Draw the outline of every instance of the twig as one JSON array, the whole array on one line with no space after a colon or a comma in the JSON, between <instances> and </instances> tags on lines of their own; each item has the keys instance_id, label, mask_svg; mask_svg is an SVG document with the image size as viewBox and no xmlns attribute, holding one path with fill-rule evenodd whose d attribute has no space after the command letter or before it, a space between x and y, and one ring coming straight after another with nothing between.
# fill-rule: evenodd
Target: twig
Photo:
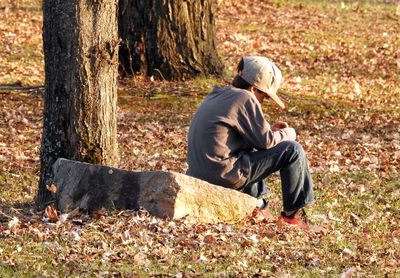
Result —
<instances>
[{"instance_id":1,"label":"twig","mask_svg":"<svg viewBox=\"0 0 400 278\"><path fill-rule=\"evenodd\" d=\"M24 87L16 85L0 85L0 91L3 90L19 91L26 92L44 91L45 89L45 87L44 86L40 86Z\"/></svg>"}]
</instances>

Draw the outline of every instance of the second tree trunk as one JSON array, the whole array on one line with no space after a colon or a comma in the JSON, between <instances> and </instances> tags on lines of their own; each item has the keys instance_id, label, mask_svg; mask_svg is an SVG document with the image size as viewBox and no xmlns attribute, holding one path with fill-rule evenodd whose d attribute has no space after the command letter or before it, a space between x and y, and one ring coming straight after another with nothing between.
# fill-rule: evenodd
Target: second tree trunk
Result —
<instances>
[{"instance_id":1,"label":"second tree trunk","mask_svg":"<svg viewBox=\"0 0 400 278\"><path fill-rule=\"evenodd\" d=\"M134 73L140 73L160 79L184 79L199 75L220 74L222 70L222 64L216 50L214 12L212 6L212 0L138 0L134 1L119 0L119 31L122 42L120 50L120 66L122 75L130 75Z\"/></svg>"}]
</instances>

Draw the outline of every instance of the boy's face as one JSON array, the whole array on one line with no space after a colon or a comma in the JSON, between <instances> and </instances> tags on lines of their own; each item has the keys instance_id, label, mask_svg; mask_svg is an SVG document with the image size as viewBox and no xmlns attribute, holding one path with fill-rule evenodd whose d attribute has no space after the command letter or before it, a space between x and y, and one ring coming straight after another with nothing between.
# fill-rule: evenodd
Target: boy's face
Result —
<instances>
[{"instance_id":1,"label":"boy's face","mask_svg":"<svg viewBox=\"0 0 400 278\"><path fill-rule=\"evenodd\" d=\"M253 88L252 86L251 91L256 97L260 104L262 104L264 100L264 99L269 98L269 96L261 91L254 87Z\"/></svg>"}]
</instances>

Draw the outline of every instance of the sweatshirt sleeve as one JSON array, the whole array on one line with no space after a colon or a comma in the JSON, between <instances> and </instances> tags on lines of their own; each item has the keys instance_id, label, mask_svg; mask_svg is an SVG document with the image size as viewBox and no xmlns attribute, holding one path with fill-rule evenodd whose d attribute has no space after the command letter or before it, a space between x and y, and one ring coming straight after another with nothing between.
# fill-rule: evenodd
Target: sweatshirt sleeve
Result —
<instances>
[{"instance_id":1,"label":"sweatshirt sleeve","mask_svg":"<svg viewBox=\"0 0 400 278\"><path fill-rule=\"evenodd\" d=\"M250 98L244 104L238 111L238 131L243 138L253 147L257 149L268 149L273 147L279 143L286 140L296 140L296 131L292 128L286 128L276 131L272 131L270 124L264 119L264 116L262 111L261 106L256 99Z\"/></svg>"}]
</instances>

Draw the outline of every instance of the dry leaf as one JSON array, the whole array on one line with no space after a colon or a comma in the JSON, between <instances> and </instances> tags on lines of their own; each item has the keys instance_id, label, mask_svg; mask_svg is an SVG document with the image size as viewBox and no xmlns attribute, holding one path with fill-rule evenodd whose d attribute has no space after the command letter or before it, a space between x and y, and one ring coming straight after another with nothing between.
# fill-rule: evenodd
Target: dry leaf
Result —
<instances>
[{"instance_id":1,"label":"dry leaf","mask_svg":"<svg viewBox=\"0 0 400 278\"><path fill-rule=\"evenodd\" d=\"M342 273L341 278L349 278L353 277L354 272L355 274L356 269L353 267L350 268L346 271Z\"/></svg>"},{"instance_id":2,"label":"dry leaf","mask_svg":"<svg viewBox=\"0 0 400 278\"><path fill-rule=\"evenodd\" d=\"M120 234L121 240L123 245L125 245L129 244L133 241L131 236L129 230L125 230L124 232Z\"/></svg>"},{"instance_id":3,"label":"dry leaf","mask_svg":"<svg viewBox=\"0 0 400 278\"><path fill-rule=\"evenodd\" d=\"M217 242L217 238L216 240L215 236L211 235L206 235L204 238L204 242L207 244L216 244Z\"/></svg>"},{"instance_id":4,"label":"dry leaf","mask_svg":"<svg viewBox=\"0 0 400 278\"><path fill-rule=\"evenodd\" d=\"M8 223L8 229L12 232L14 233L19 228L20 222L18 218L14 216Z\"/></svg>"},{"instance_id":5,"label":"dry leaf","mask_svg":"<svg viewBox=\"0 0 400 278\"><path fill-rule=\"evenodd\" d=\"M55 184L49 184L51 185L46 185L47 190L48 190L53 193L56 193L57 192L57 188Z\"/></svg>"},{"instance_id":6,"label":"dry leaf","mask_svg":"<svg viewBox=\"0 0 400 278\"><path fill-rule=\"evenodd\" d=\"M354 92L357 96L358 95L362 94L361 86L360 85L357 81L353 81L354 87Z\"/></svg>"},{"instance_id":7,"label":"dry leaf","mask_svg":"<svg viewBox=\"0 0 400 278\"><path fill-rule=\"evenodd\" d=\"M147 255L143 253L137 253L133 258L134 262L138 265L144 265L148 263L150 261L147 259Z\"/></svg>"},{"instance_id":8,"label":"dry leaf","mask_svg":"<svg viewBox=\"0 0 400 278\"><path fill-rule=\"evenodd\" d=\"M54 204L50 204L52 205L47 206L44 212L44 217L46 217L49 221L53 222L57 222L59 219L57 211Z\"/></svg>"},{"instance_id":9,"label":"dry leaf","mask_svg":"<svg viewBox=\"0 0 400 278\"><path fill-rule=\"evenodd\" d=\"M102 210L98 210L94 212L93 211L92 217L95 219L100 219L102 217L107 215L107 211L104 209L100 209Z\"/></svg>"}]
</instances>

